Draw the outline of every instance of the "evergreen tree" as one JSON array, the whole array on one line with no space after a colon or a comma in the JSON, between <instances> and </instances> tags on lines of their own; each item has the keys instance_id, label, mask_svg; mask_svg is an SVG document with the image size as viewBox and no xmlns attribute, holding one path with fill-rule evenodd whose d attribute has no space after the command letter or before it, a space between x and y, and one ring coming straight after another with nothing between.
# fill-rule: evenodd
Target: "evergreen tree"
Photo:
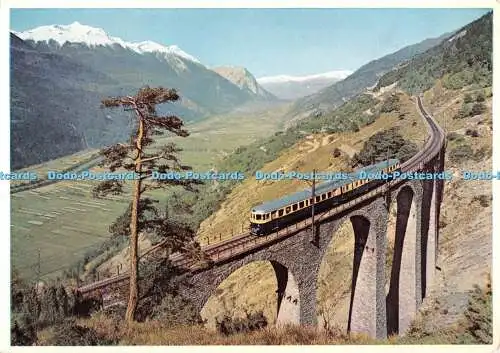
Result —
<instances>
[{"instance_id":1,"label":"evergreen tree","mask_svg":"<svg viewBox=\"0 0 500 353\"><path fill-rule=\"evenodd\" d=\"M185 250L186 244L192 241L194 234L181 225L173 223L168 220L159 213L156 206L157 200L144 196L149 191L175 185L184 187L189 190L193 190L194 181L184 180L152 179L153 172L165 173L171 171L182 171L191 169L181 164L176 155L180 150L173 142L151 148L155 138L168 132L173 135L184 137L188 136L188 132L184 128L183 121L175 115L158 116L155 105L180 100L176 90L161 87L153 88L146 86L138 91L135 96L126 96L109 98L102 101L103 108L123 108L134 113L135 127L128 144L120 143L102 149L101 153L104 158L101 166L107 167L111 172L122 169L135 173L131 203L125 214L114 223L110 229L115 235L129 234L130 260L130 280L129 299L126 314L126 321L134 321L139 298L138 277L138 236L140 232L145 232L158 235L164 239L165 247L173 252ZM94 197L100 197L109 194L121 194L123 190L123 180L106 180L97 185L93 191Z\"/></svg>"}]
</instances>

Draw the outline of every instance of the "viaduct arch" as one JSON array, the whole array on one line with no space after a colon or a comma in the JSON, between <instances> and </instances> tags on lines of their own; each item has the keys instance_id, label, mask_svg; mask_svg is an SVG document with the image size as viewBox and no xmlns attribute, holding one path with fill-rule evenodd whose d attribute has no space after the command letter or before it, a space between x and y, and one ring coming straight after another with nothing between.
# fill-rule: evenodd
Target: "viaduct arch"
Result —
<instances>
[{"instance_id":1,"label":"viaduct arch","mask_svg":"<svg viewBox=\"0 0 500 353\"><path fill-rule=\"evenodd\" d=\"M278 323L288 322L309 325L317 325L317 278L325 252L340 226L345 222L351 222L355 234L351 292L347 328L349 332L365 333L375 338L383 338L392 333L405 333L434 277L439 234L438 223L440 206L443 196L444 180L405 180L388 186L384 192L369 192L339 209L326 211L315 224L316 238L312 239L310 227L296 225L282 233L278 232L261 241L254 237L244 236L230 241L213 254L217 260L213 266L206 268L193 268L185 276L180 293L188 297L200 311L223 280L239 268L255 261L270 261L277 277L278 291L276 306ZM427 121L431 135L424 148L404 166L406 171L441 172L444 167L444 133L422 107L420 98L416 99L423 118ZM389 281L389 292L385 294L388 210L394 202L397 206L395 246ZM99 295L104 289L118 291L128 286L128 275L124 274L79 288L79 292L85 296ZM229 248L229 256L220 257L219 254L227 254Z\"/></svg>"}]
</instances>

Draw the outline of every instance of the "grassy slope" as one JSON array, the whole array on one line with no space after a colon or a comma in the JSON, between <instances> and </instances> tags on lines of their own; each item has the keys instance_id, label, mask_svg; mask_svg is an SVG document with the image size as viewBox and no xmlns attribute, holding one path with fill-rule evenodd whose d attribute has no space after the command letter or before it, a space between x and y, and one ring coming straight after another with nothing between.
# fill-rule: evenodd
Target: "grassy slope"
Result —
<instances>
[{"instance_id":1,"label":"grassy slope","mask_svg":"<svg viewBox=\"0 0 500 353\"><path fill-rule=\"evenodd\" d=\"M98 246L109 236L108 227L126 208L128 200L127 194L117 197L110 196L103 200L94 200L91 196L91 189L95 181L64 181L37 189L13 194L11 198L11 216L12 262L14 267L18 268L23 277L34 278L37 259L37 248L41 251L41 273L53 277L82 257L88 251ZM212 167L215 161L241 145L249 143L258 138L271 134L281 127L284 107L245 115L233 114L213 117L205 121L188 126L192 136L184 139L173 138L184 150L181 154L182 161L200 171L205 171ZM92 154L96 150L90 150L24 169L36 171L41 175L46 174L48 170L62 170ZM164 201L167 193L159 192L155 195ZM101 170L96 167L94 171Z\"/></svg>"},{"instance_id":2,"label":"grassy slope","mask_svg":"<svg viewBox=\"0 0 500 353\"><path fill-rule=\"evenodd\" d=\"M492 171L492 98L487 98L485 103L487 110L484 114L463 119L452 119L462 105L465 92L475 94L479 90L469 87L457 91L443 89L439 83L424 96L429 109L439 122L449 133L453 132L462 136L462 142L448 141L445 169L454 171L457 177L453 180L445 183L445 190L440 222L441 223L438 265L442 270L437 272L437 280L431 295L422 310L425 314L429 311L434 314L426 323L432 327L453 322L462 311L467 301L466 291L475 283L482 284L486 281L486 273L491 272L492 250L492 181L467 181L458 176L461 170L480 171ZM467 158L459 162L450 161L450 154L460 144L470 145L475 153L482 148L486 150L486 156L478 160ZM478 130L479 138L465 135L466 129ZM483 194L486 202L482 205L478 198ZM486 92L491 90L487 87Z\"/></svg>"}]
</instances>

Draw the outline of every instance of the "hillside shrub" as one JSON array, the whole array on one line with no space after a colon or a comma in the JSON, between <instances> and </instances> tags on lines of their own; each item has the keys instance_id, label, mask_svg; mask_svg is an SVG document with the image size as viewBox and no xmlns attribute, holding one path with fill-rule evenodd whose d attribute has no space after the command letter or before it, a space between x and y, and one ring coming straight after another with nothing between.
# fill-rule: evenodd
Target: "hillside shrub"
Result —
<instances>
[{"instance_id":1,"label":"hillside shrub","mask_svg":"<svg viewBox=\"0 0 500 353\"><path fill-rule=\"evenodd\" d=\"M37 330L61 323L67 318L75 314L78 303L77 299L72 293L68 293L63 285L59 283L38 286L24 282L19 276L15 269L12 273L11 299L13 299L11 303L11 343L14 345L30 345L36 343L37 337Z\"/></svg>"},{"instance_id":2,"label":"hillside shrub","mask_svg":"<svg viewBox=\"0 0 500 353\"><path fill-rule=\"evenodd\" d=\"M473 161L481 161L485 159L490 158L492 155L492 151L490 148L483 146L474 153Z\"/></svg>"},{"instance_id":3,"label":"hillside shrub","mask_svg":"<svg viewBox=\"0 0 500 353\"><path fill-rule=\"evenodd\" d=\"M478 131L477 130L467 129L465 134L472 137L478 137L479 135Z\"/></svg>"},{"instance_id":4,"label":"hillside shrub","mask_svg":"<svg viewBox=\"0 0 500 353\"><path fill-rule=\"evenodd\" d=\"M333 152L332 153L333 157L336 158L341 156L341 150L339 148L335 148Z\"/></svg>"},{"instance_id":5,"label":"hillside shrub","mask_svg":"<svg viewBox=\"0 0 500 353\"><path fill-rule=\"evenodd\" d=\"M473 116L482 114L486 111L486 107L484 104L480 103L475 103L472 107L470 115Z\"/></svg>"},{"instance_id":6,"label":"hillside shrub","mask_svg":"<svg viewBox=\"0 0 500 353\"><path fill-rule=\"evenodd\" d=\"M20 314L13 314L11 320L11 346L30 346L37 342L37 333L33 317L25 313Z\"/></svg>"},{"instance_id":7,"label":"hillside shrub","mask_svg":"<svg viewBox=\"0 0 500 353\"><path fill-rule=\"evenodd\" d=\"M74 320L66 320L52 327L52 334L45 343L48 345L61 346L86 346L109 345L118 343L110 339L99 334L95 329L88 327L76 324Z\"/></svg>"},{"instance_id":8,"label":"hillside shrub","mask_svg":"<svg viewBox=\"0 0 500 353\"><path fill-rule=\"evenodd\" d=\"M476 102L479 102L480 103L485 101L485 96L483 92L479 92L476 96Z\"/></svg>"},{"instance_id":9,"label":"hillside shrub","mask_svg":"<svg viewBox=\"0 0 500 353\"><path fill-rule=\"evenodd\" d=\"M252 313L246 313L246 318L232 318L226 315L219 322L218 318L216 321L216 325L218 332L224 335L229 335L253 331L266 327L268 323L267 320L262 311Z\"/></svg>"},{"instance_id":10,"label":"hillside shrub","mask_svg":"<svg viewBox=\"0 0 500 353\"><path fill-rule=\"evenodd\" d=\"M405 161L418 152L418 146L410 141L406 141L398 132L397 128L392 128L387 130L379 132L370 137L364 144L362 149L359 153L355 154L351 160L351 167L361 166L365 166L385 160L388 158L397 158L401 161Z\"/></svg>"},{"instance_id":11,"label":"hillside shrub","mask_svg":"<svg viewBox=\"0 0 500 353\"><path fill-rule=\"evenodd\" d=\"M447 134L447 140L452 141L454 141L459 142L464 140L463 136L460 134L455 132L451 132Z\"/></svg>"},{"instance_id":12,"label":"hillside shrub","mask_svg":"<svg viewBox=\"0 0 500 353\"><path fill-rule=\"evenodd\" d=\"M470 145L466 144L462 144L454 148L450 151L449 157L450 161L454 162L455 163L461 163L470 160L472 160L474 156L474 152Z\"/></svg>"},{"instance_id":13,"label":"hillside shrub","mask_svg":"<svg viewBox=\"0 0 500 353\"><path fill-rule=\"evenodd\" d=\"M448 89L457 90L469 85L475 82L474 72L468 68L464 70L460 71L451 75L447 76L443 79L443 86Z\"/></svg>"},{"instance_id":14,"label":"hillside shrub","mask_svg":"<svg viewBox=\"0 0 500 353\"><path fill-rule=\"evenodd\" d=\"M203 321L198 311L190 302L178 295L167 294L163 299L160 305L154 307L151 317L153 319L158 320L163 324L167 326L176 326L202 324Z\"/></svg>"},{"instance_id":15,"label":"hillside shrub","mask_svg":"<svg viewBox=\"0 0 500 353\"><path fill-rule=\"evenodd\" d=\"M471 109L469 105L465 104L464 104L453 117L453 119L463 119L471 115Z\"/></svg>"},{"instance_id":16,"label":"hillside shrub","mask_svg":"<svg viewBox=\"0 0 500 353\"><path fill-rule=\"evenodd\" d=\"M490 205L491 199L491 195L475 195L472 200L474 201L478 201L481 206L483 207L487 207Z\"/></svg>"},{"instance_id":17,"label":"hillside shrub","mask_svg":"<svg viewBox=\"0 0 500 353\"><path fill-rule=\"evenodd\" d=\"M398 111L400 108L400 99L399 95L395 94L392 94L384 101L380 109L381 113L389 113L393 111Z\"/></svg>"},{"instance_id":18,"label":"hillside shrub","mask_svg":"<svg viewBox=\"0 0 500 353\"><path fill-rule=\"evenodd\" d=\"M467 308L464 314L465 318L463 325L465 328L465 334L461 336L458 343L461 344L492 344L493 327L492 324L492 296L491 279L490 277L484 289L478 285L474 285L473 291L471 291Z\"/></svg>"},{"instance_id":19,"label":"hillside shrub","mask_svg":"<svg viewBox=\"0 0 500 353\"><path fill-rule=\"evenodd\" d=\"M464 103L470 103L474 101L474 100L471 94L470 93L466 93L468 94L465 94L464 99Z\"/></svg>"}]
</instances>

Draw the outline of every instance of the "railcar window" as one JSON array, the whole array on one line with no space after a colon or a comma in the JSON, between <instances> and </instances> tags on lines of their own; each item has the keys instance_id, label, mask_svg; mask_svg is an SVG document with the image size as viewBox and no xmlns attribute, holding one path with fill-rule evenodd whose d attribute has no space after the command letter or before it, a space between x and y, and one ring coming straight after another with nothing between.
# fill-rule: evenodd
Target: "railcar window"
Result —
<instances>
[{"instance_id":1,"label":"railcar window","mask_svg":"<svg viewBox=\"0 0 500 353\"><path fill-rule=\"evenodd\" d=\"M299 204L299 208L303 208L305 204L304 201L301 201Z\"/></svg>"},{"instance_id":2,"label":"railcar window","mask_svg":"<svg viewBox=\"0 0 500 353\"><path fill-rule=\"evenodd\" d=\"M257 216L256 214L256 219L259 220L261 220L261 216L259 213Z\"/></svg>"},{"instance_id":3,"label":"railcar window","mask_svg":"<svg viewBox=\"0 0 500 353\"><path fill-rule=\"evenodd\" d=\"M286 213L289 213L291 209L291 207L286 207Z\"/></svg>"},{"instance_id":4,"label":"railcar window","mask_svg":"<svg viewBox=\"0 0 500 353\"><path fill-rule=\"evenodd\" d=\"M276 218L276 212L278 211L274 211L271 213L271 217L272 219Z\"/></svg>"},{"instance_id":5,"label":"railcar window","mask_svg":"<svg viewBox=\"0 0 500 353\"><path fill-rule=\"evenodd\" d=\"M327 195L326 194L322 194L321 197L322 200L325 200Z\"/></svg>"},{"instance_id":6,"label":"railcar window","mask_svg":"<svg viewBox=\"0 0 500 353\"><path fill-rule=\"evenodd\" d=\"M283 216L284 210L282 209L281 208L278 212L278 214L280 217Z\"/></svg>"},{"instance_id":7,"label":"railcar window","mask_svg":"<svg viewBox=\"0 0 500 353\"><path fill-rule=\"evenodd\" d=\"M296 211L298 206L299 205L295 204L292 206L293 211Z\"/></svg>"},{"instance_id":8,"label":"railcar window","mask_svg":"<svg viewBox=\"0 0 500 353\"><path fill-rule=\"evenodd\" d=\"M328 192L328 198L332 197L332 192Z\"/></svg>"},{"instance_id":9,"label":"railcar window","mask_svg":"<svg viewBox=\"0 0 500 353\"><path fill-rule=\"evenodd\" d=\"M316 196L315 201L318 202L320 201L320 196Z\"/></svg>"}]
</instances>

